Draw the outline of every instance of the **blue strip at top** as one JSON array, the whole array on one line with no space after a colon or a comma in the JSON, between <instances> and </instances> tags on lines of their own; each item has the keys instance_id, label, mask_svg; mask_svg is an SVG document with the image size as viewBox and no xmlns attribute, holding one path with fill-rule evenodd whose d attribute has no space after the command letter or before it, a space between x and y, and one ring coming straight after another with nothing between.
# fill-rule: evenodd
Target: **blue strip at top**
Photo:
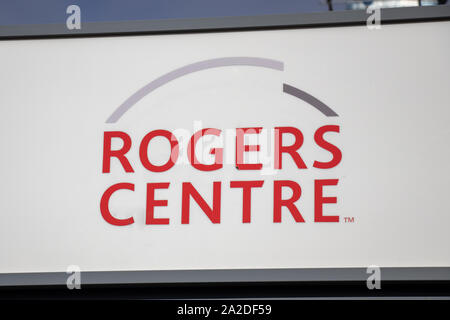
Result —
<instances>
[{"instance_id":1,"label":"blue strip at top","mask_svg":"<svg viewBox=\"0 0 450 320\"><path fill-rule=\"evenodd\" d=\"M93 22L147 20L195 18L233 17L281 14L290 14L328 11L332 7L334 11L358 9L368 5L374 1L334 0L330 1L324 0L125 0L4 0L0 0L0 26L32 24L64 24L67 18L66 10L69 5L78 5L81 9L83 22ZM426 4L437 4L439 0L433 1L423 1ZM417 6L416 1L409 1L409 6ZM399 5L406 2L397 1Z\"/></svg>"}]
</instances>

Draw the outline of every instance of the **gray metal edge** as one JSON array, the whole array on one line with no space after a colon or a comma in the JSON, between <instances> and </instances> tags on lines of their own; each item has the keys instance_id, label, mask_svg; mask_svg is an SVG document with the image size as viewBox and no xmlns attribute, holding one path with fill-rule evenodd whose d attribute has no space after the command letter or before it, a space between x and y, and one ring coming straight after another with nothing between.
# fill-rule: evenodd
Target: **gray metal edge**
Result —
<instances>
[{"instance_id":1,"label":"gray metal edge","mask_svg":"<svg viewBox=\"0 0 450 320\"><path fill-rule=\"evenodd\" d=\"M242 282L291 282L360 281L365 281L369 276L364 268L306 268L304 269L260 269L196 270L141 271L81 271L81 284L130 284L147 283L151 284L166 283L204 283L208 282L219 283ZM381 281L450 281L450 267L388 267L381 269ZM65 285L69 275L64 272L50 272L48 273L0 273L0 286L52 285Z\"/></svg>"},{"instance_id":2,"label":"gray metal edge","mask_svg":"<svg viewBox=\"0 0 450 320\"><path fill-rule=\"evenodd\" d=\"M116 35L134 33L188 32L205 31L214 31L238 29L294 27L335 26L353 24L364 24L369 16L364 10L354 10L352 11L338 11L294 14L250 16L244 17L224 17L189 19L137 20L133 21L97 22L82 22L81 30L68 30L64 24L25 25L13 26L0 26L0 39L28 37L69 36ZM440 6L393 8L381 9L381 23L412 22L439 20L448 20L450 16L450 5L440 5Z\"/></svg>"}]
</instances>

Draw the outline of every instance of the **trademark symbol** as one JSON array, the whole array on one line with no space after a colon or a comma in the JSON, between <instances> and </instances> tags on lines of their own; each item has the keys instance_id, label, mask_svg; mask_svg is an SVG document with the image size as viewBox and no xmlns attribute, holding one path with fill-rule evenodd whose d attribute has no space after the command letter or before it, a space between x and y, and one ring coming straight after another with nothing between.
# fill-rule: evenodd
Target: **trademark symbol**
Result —
<instances>
[{"instance_id":1,"label":"trademark symbol","mask_svg":"<svg viewBox=\"0 0 450 320\"><path fill-rule=\"evenodd\" d=\"M344 222L347 223L354 223L354 217L344 217Z\"/></svg>"}]
</instances>

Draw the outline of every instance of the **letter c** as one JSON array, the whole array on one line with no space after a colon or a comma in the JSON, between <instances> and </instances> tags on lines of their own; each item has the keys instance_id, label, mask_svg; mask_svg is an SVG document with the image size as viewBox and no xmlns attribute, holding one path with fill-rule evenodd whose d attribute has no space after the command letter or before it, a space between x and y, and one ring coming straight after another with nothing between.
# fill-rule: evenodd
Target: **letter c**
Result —
<instances>
[{"instance_id":1,"label":"letter c","mask_svg":"<svg viewBox=\"0 0 450 320\"><path fill-rule=\"evenodd\" d=\"M133 216L125 219L118 219L112 216L109 210L109 202L110 198L115 191L123 189L134 191L134 184L128 183L118 183L108 188L104 193L101 199L100 206L101 213L103 218L109 223L113 225L120 226L130 225L134 223Z\"/></svg>"}]
</instances>

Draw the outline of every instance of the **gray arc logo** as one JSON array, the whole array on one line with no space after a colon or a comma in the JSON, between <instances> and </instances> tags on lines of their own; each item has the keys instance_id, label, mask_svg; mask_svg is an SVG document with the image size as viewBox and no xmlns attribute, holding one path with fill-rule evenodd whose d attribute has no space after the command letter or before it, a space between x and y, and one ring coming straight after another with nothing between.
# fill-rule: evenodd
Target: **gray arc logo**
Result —
<instances>
[{"instance_id":1,"label":"gray arc logo","mask_svg":"<svg viewBox=\"0 0 450 320\"><path fill-rule=\"evenodd\" d=\"M284 63L276 60L257 57L226 57L220 58L205 60L190 64L174 70L159 77L149 83L137 91L122 103L109 117L105 123L115 123L129 110L139 101L144 97L160 87L176 79L192 73L208 69L229 66L249 66L273 69L273 70L284 71ZM289 84L283 83L283 92L300 99L304 101L328 117L338 117L337 113L324 103L312 95Z\"/></svg>"}]
</instances>

